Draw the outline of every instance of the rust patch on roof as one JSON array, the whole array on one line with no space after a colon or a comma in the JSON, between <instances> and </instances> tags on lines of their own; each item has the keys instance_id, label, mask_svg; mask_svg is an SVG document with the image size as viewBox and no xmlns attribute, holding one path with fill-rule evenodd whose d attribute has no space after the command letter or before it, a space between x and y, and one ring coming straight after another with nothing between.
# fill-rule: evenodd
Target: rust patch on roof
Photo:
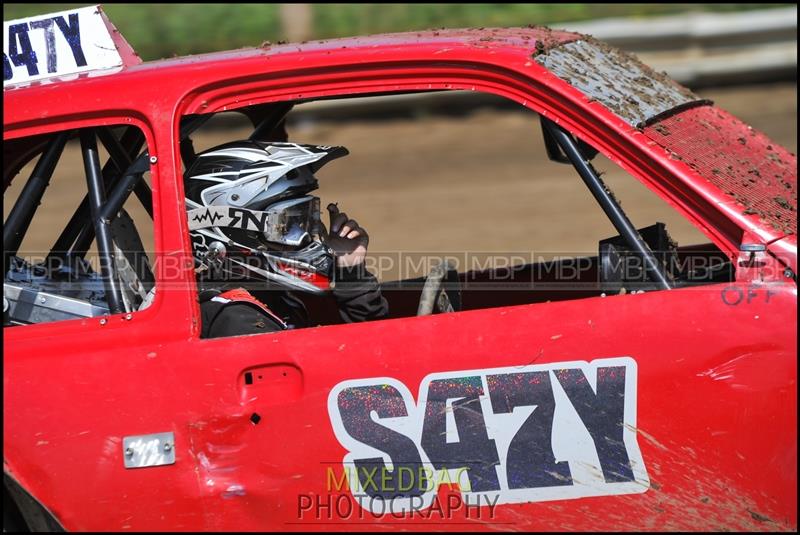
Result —
<instances>
[{"instance_id":1,"label":"rust patch on roof","mask_svg":"<svg viewBox=\"0 0 800 535\"><path fill-rule=\"evenodd\" d=\"M699 174L732 198L742 206L742 214L759 216L760 220L784 234L797 234L797 157L786 149L770 141L768 137L727 112L711 106L703 106L686 110L665 119L645 130L646 135L674 154Z\"/></svg>"},{"instance_id":2,"label":"rust patch on roof","mask_svg":"<svg viewBox=\"0 0 800 535\"><path fill-rule=\"evenodd\" d=\"M671 111L693 105L708 103L664 74L655 71L643 63L635 56L617 49L588 36L580 40L554 47L550 50L544 47L541 53L537 47L536 61L562 79L585 94L589 99L598 101L632 126L640 128Z\"/></svg>"}]
</instances>

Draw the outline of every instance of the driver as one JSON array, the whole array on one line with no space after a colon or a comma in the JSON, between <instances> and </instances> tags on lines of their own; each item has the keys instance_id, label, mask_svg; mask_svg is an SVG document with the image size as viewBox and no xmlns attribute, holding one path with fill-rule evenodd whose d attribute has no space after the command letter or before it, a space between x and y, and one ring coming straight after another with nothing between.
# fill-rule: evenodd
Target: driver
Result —
<instances>
[{"instance_id":1,"label":"driver","mask_svg":"<svg viewBox=\"0 0 800 535\"><path fill-rule=\"evenodd\" d=\"M225 144L200 153L186 172L184 178L189 227L198 280L202 323L201 337L208 338L268 332L313 325L298 294L332 294L343 320L349 323L385 318L389 310L376 279L364 266L369 238L367 232L333 204L329 204L330 233L320 219L319 198L308 194L319 186L314 174L328 161L348 154L347 148L279 142L238 141Z\"/></svg>"}]
</instances>

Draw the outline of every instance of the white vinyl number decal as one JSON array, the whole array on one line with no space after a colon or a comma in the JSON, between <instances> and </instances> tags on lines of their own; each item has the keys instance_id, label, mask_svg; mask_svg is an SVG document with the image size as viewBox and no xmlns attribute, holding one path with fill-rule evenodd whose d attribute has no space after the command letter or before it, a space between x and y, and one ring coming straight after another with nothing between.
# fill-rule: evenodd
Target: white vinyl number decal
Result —
<instances>
[{"instance_id":1,"label":"white vinyl number decal","mask_svg":"<svg viewBox=\"0 0 800 535\"><path fill-rule=\"evenodd\" d=\"M647 492L650 482L636 438L637 364L630 356L605 359L439 373L426 376L421 382L417 403L407 386L393 378L353 379L334 386L327 401L334 434L348 452L342 461L353 496L370 498L359 502L364 508L386 509L379 501L391 501L393 511L430 507L442 482L457 482L462 496L483 503L520 503Z\"/></svg>"},{"instance_id":2,"label":"white vinyl number decal","mask_svg":"<svg viewBox=\"0 0 800 535\"><path fill-rule=\"evenodd\" d=\"M19 84L54 77L64 77L89 71L102 70L121 66L123 62L108 31L98 6L83 8L4 22L4 87L10 84Z\"/></svg>"}]
</instances>

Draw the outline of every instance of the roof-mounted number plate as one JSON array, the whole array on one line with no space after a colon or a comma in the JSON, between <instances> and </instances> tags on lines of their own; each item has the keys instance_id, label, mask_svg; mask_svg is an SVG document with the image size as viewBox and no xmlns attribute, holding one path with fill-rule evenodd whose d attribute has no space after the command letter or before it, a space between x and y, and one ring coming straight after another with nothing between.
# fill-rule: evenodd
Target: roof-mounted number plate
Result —
<instances>
[{"instance_id":1,"label":"roof-mounted number plate","mask_svg":"<svg viewBox=\"0 0 800 535\"><path fill-rule=\"evenodd\" d=\"M81 73L123 67L123 60L111 35L98 5L64 11L4 22L4 88L8 85L26 83L49 78L74 79Z\"/></svg>"},{"instance_id":2,"label":"roof-mounted number plate","mask_svg":"<svg viewBox=\"0 0 800 535\"><path fill-rule=\"evenodd\" d=\"M175 463L175 447L174 434L171 432L165 432L146 435L129 436L123 438L123 455L125 468L141 468L173 464Z\"/></svg>"}]
</instances>

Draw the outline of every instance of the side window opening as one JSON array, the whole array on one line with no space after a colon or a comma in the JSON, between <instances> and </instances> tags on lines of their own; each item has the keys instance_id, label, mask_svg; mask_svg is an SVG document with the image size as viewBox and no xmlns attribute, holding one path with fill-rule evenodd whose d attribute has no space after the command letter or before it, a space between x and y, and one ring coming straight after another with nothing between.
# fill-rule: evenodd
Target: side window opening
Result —
<instances>
[{"instance_id":1,"label":"side window opening","mask_svg":"<svg viewBox=\"0 0 800 535\"><path fill-rule=\"evenodd\" d=\"M599 241L599 250L597 271L600 288L603 292L622 293L658 289L673 289L696 284L731 280L733 267L726 261L710 262L717 255L707 256L700 251L684 252L682 259L679 255L678 244L668 234L664 223L659 222L644 228L637 229L623 209L619 201L591 162L597 154L596 150L568 133L550 120L541 117L542 128L549 157L555 161L571 163L619 235ZM699 269L693 264L702 259L703 264ZM689 267L684 265L687 259L693 261Z\"/></svg>"},{"instance_id":2,"label":"side window opening","mask_svg":"<svg viewBox=\"0 0 800 535\"><path fill-rule=\"evenodd\" d=\"M330 146L345 145L351 154L316 172L323 224L329 224L325 205L336 202L370 232L369 253L364 265L380 282L381 293L388 303L388 318L592 297L732 281L733 269L725 255L677 211L611 161L586 144L567 135L561 139L578 150L611 206L604 213L554 135L542 135L548 130L529 109L510 109L506 100L491 113L481 109L445 115L395 108L384 121L350 115L346 121L307 102L281 103L281 110L264 106L237 125L212 120L191 133L195 146L207 149L229 141L252 139ZM310 321L305 327L343 322L331 296L295 292L293 298L303 303ZM260 299L279 290L250 286L250 294Z\"/></svg>"},{"instance_id":3,"label":"side window opening","mask_svg":"<svg viewBox=\"0 0 800 535\"><path fill-rule=\"evenodd\" d=\"M84 128L4 141L5 164L4 221L4 326L16 326L101 316L116 313L132 313L147 308L155 297L154 256L150 164L143 131L132 125L110 125Z\"/></svg>"}]
</instances>

